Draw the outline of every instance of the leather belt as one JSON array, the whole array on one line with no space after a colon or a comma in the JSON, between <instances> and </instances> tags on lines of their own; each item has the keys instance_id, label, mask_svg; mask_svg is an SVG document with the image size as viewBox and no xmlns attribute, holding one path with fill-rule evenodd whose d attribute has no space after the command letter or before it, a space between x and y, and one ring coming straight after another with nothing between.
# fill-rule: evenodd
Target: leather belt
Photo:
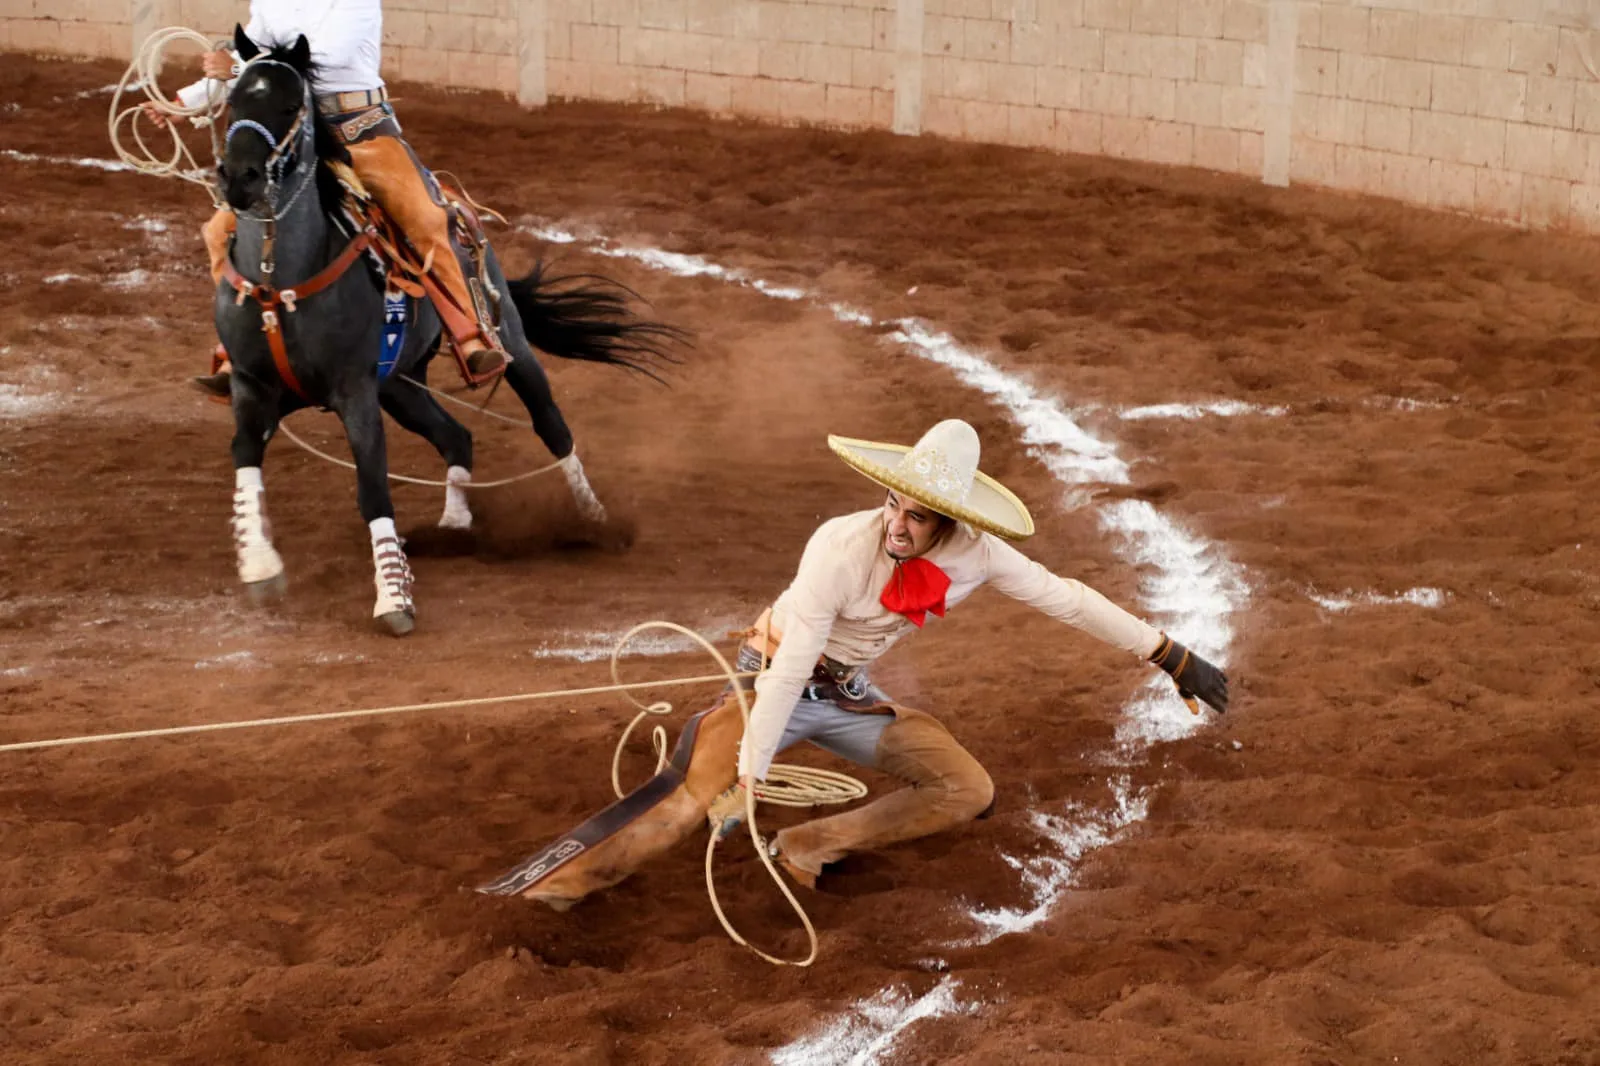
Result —
<instances>
[{"instance_id":1,"label":"leather belt","mask_svg":"<svg viewBox=\"0 0 1600 1066\"><path fill-rule=\"evenodd\" d=\"M318 110L324 115L333 115L342 114L380 105L388 101L387 88L381 87L376 89L323 94L318 95L316 99Z\"/></svg>"},{"instance_id":2,"label":"leather belt","mask_svg":"<svg viewBox=\"0 0 1600 1066\"><path fill-rule=\"evenodd\" d=\"M812 674L801 690L800 700L833 703L847 710L872 713L892 713L892 702L889 696L870 682L866 667L845 665L823 655L814 667ZM740 650L736 667L743 671L757 670L761 665L760 648L747 642ZM740 683L747 691L753 689L753 680L743 678Z\"/></svg>"}]
</instances>

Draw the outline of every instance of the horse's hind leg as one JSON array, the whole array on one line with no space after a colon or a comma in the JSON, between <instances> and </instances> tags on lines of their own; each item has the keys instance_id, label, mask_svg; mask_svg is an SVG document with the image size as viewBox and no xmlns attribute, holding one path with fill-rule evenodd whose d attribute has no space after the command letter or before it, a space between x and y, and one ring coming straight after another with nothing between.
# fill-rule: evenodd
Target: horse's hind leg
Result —
<instances>
[{"instance_id":1,"label":"horse's hind leg","mask_svg":"<svg viewBox=\"0 0 1600 1066\"><path fill-rule=\"evenodd\" d=\"M383 409L402 427L428 440L436 449L447 464L445 506L437 525L441 528L467 530L473 522L465 488L470 484L473 461L473 440L469 431L444 410L433 396L418 386L403 381L386 383L379 395Z\"/></svg>"},{"instance_id":2,"label":"horse's hind leg","mask_svg":"<svg viewBox=\"0 0 1600 1066\"><path fill-rule=\"evenodd\" d=\"M369 386L339 405L338 410L357 468L359 507L370 531L374 561L376 596L372 617L395 636L405 635L414 628L415 609L412 594L413 578L395 528L392 501L388 490L387 457L382 417L375 389Z\"/></svg>"},{"instance_id":3,"label":"horse's hind leg","mask_svg":"<svg viewBox=\"0 0 1600 1066\"><path fill-rule=\"evenodd\" d=\"M572 435L554 399L547 377L532 350L522 335L522 327L515 310L506 301L506 320L502 326L502 340L513 359L504 376L529 412L534 429L550 452L558 458L574 500L581 514L592 523L606 523L608 515L589 482L575 450Z\"/></svg>"},{"instance_id":4,"label":"horse's hind leg","mask_svg":"<svg viewBox=\"0 0 1600 1066\"><path fill-rule=\"evenodd\" d=\"M255 386L241 378L236 378L232 401L236 430L231 447L236 479L233 501L232 527L238 573L252 602L262 603L282 597L287 587L284 564L271 542L270 527L265 515L262 467L267 440L276 428L278 418Z\"/></svg>"}]
</instances>

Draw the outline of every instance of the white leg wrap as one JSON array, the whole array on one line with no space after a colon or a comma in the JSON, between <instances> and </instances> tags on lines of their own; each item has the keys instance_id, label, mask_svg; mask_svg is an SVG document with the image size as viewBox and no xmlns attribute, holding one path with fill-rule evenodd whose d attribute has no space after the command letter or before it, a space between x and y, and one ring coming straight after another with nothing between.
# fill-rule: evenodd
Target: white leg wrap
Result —
<instances>
[{"instance_id":1,"label":"white leg wrap","mask_svg":"<svg viewBox=\"0 0 1600 1066\"><path fill-rule=\"evenodd\" d=\"M471 472L464 467L450 466L447 471L444 512L437 524L439 528L463 530L471 529L472 517L469 505L466 488L471 482Z\"/></svg>"},{"instance_id":2,"label":"white leg wrap","mask_svg":"<svg viewBox=\"0 0 1600 1066\"><path fill-rule=\"evenodd\" d=\"M380 518L369 523L374 558L376 598L373 614L374 620L395 612L401 612L414 617L415 611L412 595L413 577L403 551L392 518Z\"/></svg>"},{"instance_id":3,"label":"white leg wrap","mask_svg":"<svg viewBox=\"0 0 1600 1066\"><path fill-rule=\"evenodd\" d=\"M575 450L559 462L561 466L576 504L583 517L595 523L606 523L608 516L606 510L595 494L585 474Z\"/></svg>"},{"instance_id":4,"label":"white leg wrap","mask_svg":"<svg viewBox=\"0 0 1600 1066\"><path fill-rule=\"evenodd\" d=\"M264 512L264 488L260 468L247 468L236 469L236 485L233 501L232 527L238 571L241 581L251 584L276 578L284 572L283 561L270 542L270 527Z\"/></svg>"}]
</instances>

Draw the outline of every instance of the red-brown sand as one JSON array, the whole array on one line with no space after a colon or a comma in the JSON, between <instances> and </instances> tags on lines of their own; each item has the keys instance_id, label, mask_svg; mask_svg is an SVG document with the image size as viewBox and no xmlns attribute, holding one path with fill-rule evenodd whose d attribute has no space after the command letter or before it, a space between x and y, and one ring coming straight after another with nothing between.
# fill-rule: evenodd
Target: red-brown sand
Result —
<instances>
[{"instance_id":1,"label":"red-brown sand","mask_svg":"<svg viewBox=\"0 0 1600 1066\"><path fill-rule=\"evenodd\" d=\"M995 818L850 862L802 898L823 935L821 960L809 970L774 969L726 939L704 899L700 839L567 915L470 891L608 800L609 752L630 708L592 699L0 755L0 1061L22 1063L756 1063L887 987L918 994L953 976L971 1010L910 1026L881 1060L903 1063L1600 1064L1600 531L1600 320L1593 246L1302 190L1275 191L1224 177L937 141L715 123L684 114L565 104L529 114L500 99L401 86L399 114L421 155L498 209L699 256L892 318L918 315L1070 407L1133 463L1133 481L1077 509L996 403L823 308L499 230L496 241L514 271L543 255L621 279L698 342L667 388L588 364L546 364L601 496L633 524L632 544L576 548L547 533L572 517L559 484L541 481L485 501L486 551L417 556L418 632L401 642L370 630L371 566L350 475L279 442L267 461L268 505L291 584L280 608L251 610L237 588L228 537L231 417L187 388L214 338L198 230L207 202L191 185L18 157L108 158L103 96L70 97L117 80L115 66L7 58L0 68L0 278L0 742L604 683L604 664L540 655L663 617L711 631L744 624L781 589L818 518L875 504L876 493L826 451L826 432L909 441L939 417L967 417L983 434L986 467L1035 505L1033 556L1137 609L1148 570L1122 562L1096 520L1100 503L1132 493L1215 546L1246 575L1248 607L1232 618L1233 713L1120 769L1102 761L1146 669L995 594L981 596L886 659L879 681L946 720L998 781ZM963 949L967 908L1028 901L1007 856L1040 851L1028 812L1103 800L1108 777L1123 773L1150 797L1149 816L1083 861L1077 885L1033 932ZM718 867L733 917L765 946L796 955L804 939L750 854L734 850ZM530 431L476 420L482 478L548 461ZM1286 409L1282 415L1124 421L1115 408L1226 399ZM1322 607L1309 597L1442 589L1445 603ZM436 490L397 488L401 528L426 526L443 502ZM394 468L439 477L427 445L391 430ZM632 678L706 671L686 655L629 662ZM324 446L343 447L327 415L292 422ZM673 697L698 709L712 689Z\"/></svg>"}]
</instances>

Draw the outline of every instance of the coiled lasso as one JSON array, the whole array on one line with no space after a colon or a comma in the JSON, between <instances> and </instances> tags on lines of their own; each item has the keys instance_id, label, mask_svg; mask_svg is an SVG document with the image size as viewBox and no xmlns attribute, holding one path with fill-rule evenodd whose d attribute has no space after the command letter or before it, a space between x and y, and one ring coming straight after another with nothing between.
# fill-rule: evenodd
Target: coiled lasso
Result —
<instances>
[{"instance_id":1,"label":"coiled lasso","mask_svg":"<svg viewBox=\"0 0 1600 1066\"><path fill-rule=\"evenodd\" d=\"M788 765L772 765L765 780L744 791L746 825L760 861L802 923L809 941L807 955L799 960L779 958L754 945L735 928L722 909L714 884L713 855L720 836L713 825L705 854L705 876L708 895L720 923L733 940L774 965L808 966L817 958L819 942L814 925L774 865L765 842L759 834L755 814L757 800L779 806L804 807L851 802L868 794L865 786L853 777L832 771ZM625 729L613 756L612 785L618 799L625 795L620 782L619 766L624 746L635 727L647 717L670 714L673 708L667 702L644 704L623 688L617 668L622 649L636 636L650 629L664 629L690 638L708 652L726 676L738 702L744 726L748 730L750 707L745 689L739 682L741 677L718 650L700 634L672 622L652 621L635 626L618 641L610 660L613 683L640 711ZM669 758L666 733L661 725L652 728L652 743L657 756L656 774L665 767ZM761 632L765 648L768 633ZM770 613L765 624L770 628Z\"/></svg>"},{"instance_id":2,"label":"coiled lasso","mask_svg":"<svg viewBox=\"0 0 1600 1066\"><path fill-rule=\"evenodd\" d=\"M113 95L108 118L108 135L119 160L140 173L178 178L205 187L216 205L220 206L219 196L209 168L200 167L180 135L178 119L189 119L209 128L214 156L220 159L221 149L215 121L227 104L222 95L211 91L203 104L190 108L164 95L156 80L168 48L179 42L196 44L204 50L213 50L220 46L195 31L179 27L167 27L149 35L136 52ZM142 106L148 100L170 118L165 129L173 144L171 156L158 155L145 140L140 128ZM123 95L141 91L146 100L123 106ZM124 125L137 151L132 150L123 143Z\"/></svg>"}]
</instances>

